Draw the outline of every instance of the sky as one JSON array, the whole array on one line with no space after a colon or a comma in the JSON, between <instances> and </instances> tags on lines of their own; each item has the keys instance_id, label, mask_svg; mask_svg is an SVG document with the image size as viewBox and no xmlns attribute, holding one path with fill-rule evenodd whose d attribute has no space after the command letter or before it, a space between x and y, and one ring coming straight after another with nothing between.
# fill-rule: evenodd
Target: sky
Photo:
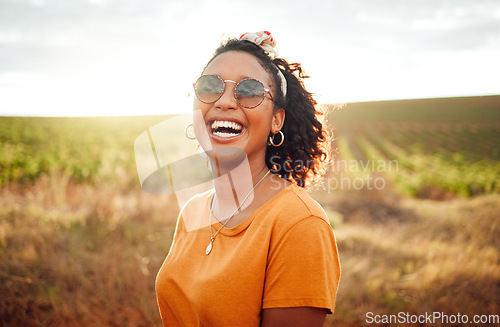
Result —
<instances>
[{"instance_id":1,"label":"sky","mask_svg":"<svg viewBox=\"0 0 500 327\"><path fill-rule=\"evenodd\" d=\"M318 103L327 103L500 94L500 0L344 0L322 1L316 0L262 1L216 0L210 1L146 0L0 0L0 116L61 116L140 115L187 113L192 110L192 85L220 42L230 37L238 37L245 32L268 30L275 36L280 57L302 64L310 78L306 83L307 89L315 94Z\"/></svg>"}]
</instances>

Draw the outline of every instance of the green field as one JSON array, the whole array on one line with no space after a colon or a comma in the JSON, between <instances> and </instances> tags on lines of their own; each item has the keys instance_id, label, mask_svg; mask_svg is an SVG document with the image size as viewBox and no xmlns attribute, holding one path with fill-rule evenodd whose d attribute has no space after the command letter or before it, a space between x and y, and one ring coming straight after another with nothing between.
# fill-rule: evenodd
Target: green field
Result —
<instances>
[{"instance_id":1,"label":"green field","mask_svg":"<svg viewBox=\"0 0 500 327\"><path fill-rule=\"evenodd\" d=\"M356 160L375 167L376 173L386 173L386 177L401 193L419 197L430 197L451 195L470 196L480 194L499 193L500 187L500 96L455 98L376 102L351 104L340 110L333 110L328 120L333 124L339 160ZM388 171L378 171L383 169L383 161Z\"/></svg>"},{"instance_id":2,"label":"green field","mask_svg":"<svg viewBox=\"0 0 500 327\"><path fill-rule=\"evenodd\" d=\"M344 165L333 165L331 171L347 169L351 172L354 161L371 172L380 173L402 193L419 197L448 194L463 196L496 193L500 190L500 96L372 102L351 104L338 111L333 105L328 118L335 137L334 146L337 150L336 160ZM106 183L120 178L120 185L137 186L133 148L134 139L147 128L164 120L167 116L143 117L67 118L40 118L8 117L0 118L0 186L12 184L29 184L44 174L59 172L77 182ZM381 162L385 162L387 171L383 171Z\"/></svg>"},{"instance_id":3,"label":"green field","mask_svg":"<svg viewBox=\"0 0 500 327\"><path fill-rule=\"evenodd\" d=\"M0 182L0 186L15 184L28 184L32 183L41 176L53 173L61 173L76 182L89 182L93 184L114 183L119 182L120 186L137 186L137 177L134 158L134 141L137 136L146 129L168 118L168 116L146 116L141 117L63 118L0 117Z\"/></svg>"},{"instance_id":4,"label":"green field","mask_svg":"<svg viewBox=\"0 0 500 327\"><path fill-rule=\"evenodd\" d=\"M500 209L500 96L483 97L354 103L331 111L327 119L335 137L336 160L329 170L324 184L312 194L324 207L335 229L343 271L335 315L327 317L326 326L364 326L366 312L382 314L441 312L450 315L500 315L500 226L498 216ZM174 196L148 194L140 189L134 159L134 140L145 129L166 120L166 116L145 117L57 118L0 117L0 326L156 326L161 325L154 290L155 276L169 248L178 210ZM383 187L369 187L366 181L384 181ZM470 324L442 324L446 326L474 325ZM477 326L492 326L496 323L484 323ZM441 325L425 323L421 326Z\"/></svg>"}]
</instances>

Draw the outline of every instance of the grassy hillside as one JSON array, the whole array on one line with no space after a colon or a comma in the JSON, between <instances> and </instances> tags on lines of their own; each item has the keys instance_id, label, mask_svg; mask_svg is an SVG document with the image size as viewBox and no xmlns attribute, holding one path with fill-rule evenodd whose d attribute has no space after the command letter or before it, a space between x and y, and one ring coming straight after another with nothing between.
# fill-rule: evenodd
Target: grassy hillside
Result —
<instances>
[{"instance_id":1,"label":"grassy hillside","mask_svg":"<svg viewBox=\"0 0 500 327\"><path fill-rule=\"evenodd\" d=\"M381 326L365 322L367 312L384 315L403 313L418 314L441 312L450 315L500 315L500 224L499 163L500 97L415 100L351 104L330 113L329 120L336 137L337 161L345 164L330 168L323 187L312 194L324 207L335 229L343 270L335 315L327 319L324 326ZM159 326L160 322L154 290L155 276L170 246L178 207L173 196L147 194L140 189L134 162L133 141L143 130L164 120L165 116L151 117L89 118L36 118L0 117L0 326ZM367 180L385 181L383 187L368 187ZM494 323L470 324L442 324L448 326L471 325L490 326ZM422 326L442 325L423 322ZM397 161L397 169L388 164Z\"/></svg>"},{"instance_id":2,"label":"grassy hillside","mask_svg":"<svg viewBox=\"0 0 500 327\"><path fill-rule=\"evenodd\" d=\"M44 175L55 173L63 174L75 182L106 183L111 182L116 183L119 176L121 185L135 185L137 178L134 157L134 141L137 136L146 129L168 118L168 116L145 116L143 117L102 117L76 118L16 117L0 117L0 186L15 184L29 184Z\"/></svg>"},{"instance_id":3,"label":"grassy hillside","mask_svg":"<svg viewBox=\"0 0 500 327\"><path fill-rule=\"evenodd\" d=\"M497 193L500 189L500 104L500 96L434 99L374 102L349 104L340 110L332 110L329 120L333 126L336 139L334 144L338 150L337 160L356 161L366 164L376 162L376 168L381 167L384 162L389 169L372 169L367 173L382 173L386 179L394 185L397 190L405 194L420 197L444 197L452 195L467 196L487 193Z\"/></svg>"}]
</instances>

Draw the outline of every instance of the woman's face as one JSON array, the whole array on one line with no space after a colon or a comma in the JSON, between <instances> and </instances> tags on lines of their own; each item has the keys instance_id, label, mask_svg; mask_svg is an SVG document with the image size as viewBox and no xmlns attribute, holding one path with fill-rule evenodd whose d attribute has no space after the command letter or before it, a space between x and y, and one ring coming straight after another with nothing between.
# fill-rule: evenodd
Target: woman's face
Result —
<instances>
[{"instance_id":1,"label":"woman's face","mask_svg":"<svg viewBox=\"0 0 500 327\"><path fill-rule=\"evenodd\" d=\"M250 162L265 162L265 154L269 132L277 133L283 124L285 114L283 109L274 110L274 103L267 94L261 104L251 109L243 108L238 102L234 94L236 83L226 82L224 92L220 98L213 103L207 104L200 101L195 96L194 105L194 110L200 110L203 121L198 122L194 121L195 129L206 128L207 134L211 146L207 146L207 140L198 140L206 151L210 148L230 147L242 149L246 154ZM230 80L237 83L244 79L251 78L259 81L275 96L275 88L272 83L272 79L268 72L262 67L257 58L250 54L242 51L229 51L216 57L204 70L203 75L218 75L223 81Z\"/></svg>"}]
</instances>

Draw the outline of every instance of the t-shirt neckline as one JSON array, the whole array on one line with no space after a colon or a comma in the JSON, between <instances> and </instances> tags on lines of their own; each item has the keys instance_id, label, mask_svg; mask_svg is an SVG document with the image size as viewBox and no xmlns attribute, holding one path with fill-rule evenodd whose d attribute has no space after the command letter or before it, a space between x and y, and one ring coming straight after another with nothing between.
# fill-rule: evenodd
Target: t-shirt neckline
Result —
<instances>
[{"instance_id":1,"label":"t-shirt neckline","mask_svg":"<svg viewBox=\"0 0 500 327\"><path fill-rule=\"evenodd\" d=\"M262 211L272 204L273 202L284 194L300 186L293 184L287 186L274 195L258 208L247 217L247 218L237 225L231 228L225 227L222 228L219 233L228 236L233 236L238 234L247 229L256 216ZM214 228L215 232L223 226L211 212L210 210L210 206L212 199L215 194L215 188L207 198L206 212L210 217L210 221L217 221L210 226L211 227Z\"/></svg>"}]
</instances>

